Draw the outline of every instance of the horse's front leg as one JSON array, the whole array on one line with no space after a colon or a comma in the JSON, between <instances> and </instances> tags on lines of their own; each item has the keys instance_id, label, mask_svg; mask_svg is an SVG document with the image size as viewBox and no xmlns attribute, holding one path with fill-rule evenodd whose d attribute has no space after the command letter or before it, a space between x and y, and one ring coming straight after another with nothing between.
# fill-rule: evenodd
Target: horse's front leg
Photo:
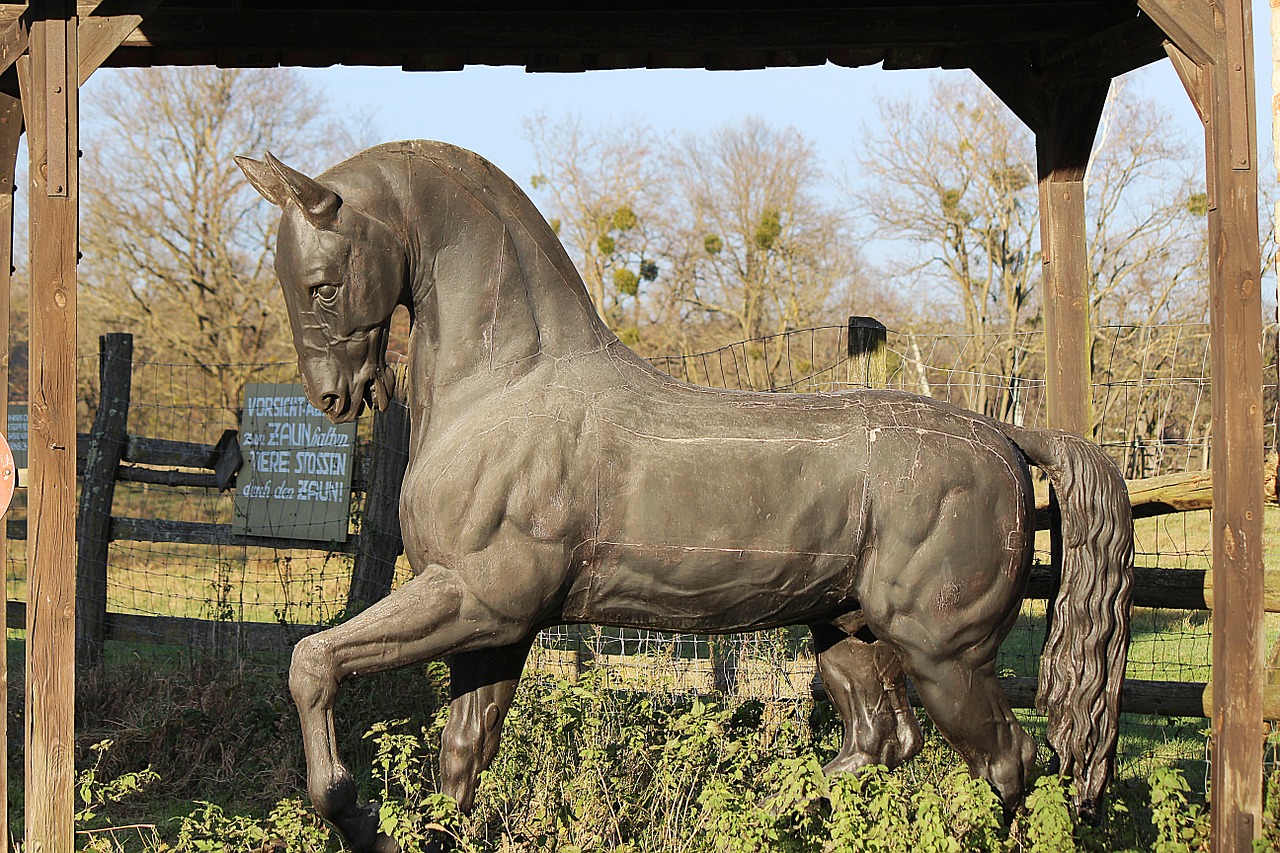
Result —
<instances>
[{"instance_id":1,"label":"horse's front leg","mask_svg":"<svg viewBox=\"0 0 1280 853\"><path fill-rule=\"evenodd\" d=\"M497 753L503 724L514 697L518 682L534 637L532 633L524 639L508 646L458 654L449 659L452 701L448 721L442 734L440 759L442 791L455 799L461 811L467 814L471 810L481 774L491 764Z\"/></svg>"},{"instance_id":2,"label":"horse's front leg","mask_svg":"<svg viewBox=\"0 0 1280 853\"><path fill-rule=\"evenodd\" d=\"M399 850L392 838L379 834L376 810L358 801L354 780L338 755L333 714L334 697L339 683L350 675L386 670L489 646L504 646L527 634L528 628L496 615L471 593L453 570L433 565L398 590L344 624L301 640L295 648L290 669L290 689L299 711L308 771L308 790L318 812L336 827L357 853Z\"/></svg>"}]
</instances>

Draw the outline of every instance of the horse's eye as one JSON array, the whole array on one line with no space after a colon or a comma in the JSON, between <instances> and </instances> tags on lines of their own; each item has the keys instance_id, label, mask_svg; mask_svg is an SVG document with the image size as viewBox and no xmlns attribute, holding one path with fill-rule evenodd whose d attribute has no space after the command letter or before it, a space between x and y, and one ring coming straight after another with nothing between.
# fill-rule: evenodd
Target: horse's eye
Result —
<instances>
[{"instance_id":1,"label":"horse's eye","mask_svg":"<svg viewBox=\"0 0 1280 853\"><path fill-rule=\"evenodd\" d=\"M312 293L313 297L318 298L322 301L327 302L333 300L338 291L338 287L333 284L321 284L312 288Z\"/></svg>"}]
</instances>

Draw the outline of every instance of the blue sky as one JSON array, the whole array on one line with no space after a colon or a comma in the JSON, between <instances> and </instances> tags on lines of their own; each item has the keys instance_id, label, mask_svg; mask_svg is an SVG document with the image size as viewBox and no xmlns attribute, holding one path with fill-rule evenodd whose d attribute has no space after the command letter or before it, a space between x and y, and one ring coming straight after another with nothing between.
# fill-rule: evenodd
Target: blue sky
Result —
<instances>
[{"instance_id":1,"label":"blue sky","mask_svg":"<svg viewBox=\"0 0 1280 853\"><path fill-rule=\"evenodd\" d=\"M430 138L462 145L488 158L526 188L535 169L532 150L522 134L522 120L542 110L553 118L576 113L589 122L610 123L635 119L677 133L698 133L757 114L777 126L795 126L812 139L833 171L852 161L854 149L866 126L875 122L874 98L927 93L930 80L938 74L968 74L960 71L884 71L877 67L857 69L826 67L736 72L688 70L601 71L576 74L527 74L521 68L476 66L460 72L407 73L396 69L346 67L304 70L307 80L325 92L334 104L370 113L375 140ZM1198 120L1167 59L1131 74L1129 83L1162 104L1190 142L1203 139ZM1270 157L1270 14L1266 0L1253 0L1260 148Z\"/></svg>"}]
</instances>

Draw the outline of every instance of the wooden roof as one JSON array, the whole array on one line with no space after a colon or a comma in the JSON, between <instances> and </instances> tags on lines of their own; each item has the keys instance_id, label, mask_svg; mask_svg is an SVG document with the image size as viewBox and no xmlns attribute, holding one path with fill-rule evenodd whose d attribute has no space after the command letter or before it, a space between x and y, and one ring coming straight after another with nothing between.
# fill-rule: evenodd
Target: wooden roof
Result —
<instances>
[{"instance_id":1,"label":"wooden roof","mask_svg":"<svg viewBox=\"0 0 1280 853\"><path fill-rule=\"evenodd\" d=\"M1063 2L827 2L812 0L801 7L747 0L731 3L612 3L556 2L532 4L484 0L463 3L335 0L295 3L267 0L108 0L97 7L96 17L139 10L145 18L104 64L119 66L215 64L228 67L361 65L398 66L408 70L458 70L467 65L516 65L538 73L627 68L749 69L833 64L852 67L882 63L886 69L972 67L996 57L1010 57L1061 82L1074 76L1110 77L1162 58L1163 32L1130 0L1067 0ZM23 14L24 4L0 4L0 28ZM82 16L95 4L81 2Z\"/></svg>"}]
</instances>

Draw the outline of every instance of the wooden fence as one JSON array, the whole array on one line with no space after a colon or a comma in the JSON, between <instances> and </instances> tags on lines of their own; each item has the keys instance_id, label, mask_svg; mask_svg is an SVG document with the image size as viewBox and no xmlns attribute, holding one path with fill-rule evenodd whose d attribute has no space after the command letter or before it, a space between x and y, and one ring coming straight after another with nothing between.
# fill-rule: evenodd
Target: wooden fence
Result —
<instances>
[{"instance_id":1,"label":"wooden fence","mask_svg":"<svg viewBox=\"0 0 1280 853\"><path fill-rule=\"evenodd\" d=\"M101 340L101 400L91 433L79 435L78 468L82 481L78 518L79 554L77 585L77 659L81 666L97 666L106 640L170 643L199 648L235 648L242 651L281 651L323 626L241 622L114 613L107 610L107 551L110 541L165 542L230 546L257 546L280 550L325 550L355 555L347 605L353 613L390 592L396 559L402 550L397 499L407 462L408 428L405 406L396 404L375 416L369 463L353 477L352 490L366 493L365 511L358 533L345 542L324 543L244 535L234 532L231 525L148 518L113 517L110 513L117 481L225 490L233 483L240 454L236 431L228 431L213 445L134 436L127 433L132 343L130 335L108 335ZM1213 608L1213 575L1210 571L1138 567L1135 573L1134 606L1195 611ZM1208 471L1132 481L1128 485L1135 518L1212 508L1211 481ZM1126 680L1122 699L1125 712L1185 717L1211 716L1213 685L1199 682ZM723 660L680 660L669 683L677 689L731 688L755 698L769 681L744 659L726 680ZM875 385L884 367L874 350L883 345L883 330L850 335L850 381ZM545 668L573 676L583 665L582 655L542 649L534 659ZM1009 677L1000 679L1015 707L1034 706L1035 678ZM1049 566L1035 566L1026 598L1044 600L1050 595L1054 580ZM822 685L812 677L812 662L798 661L784 677L819 696ZM608 655L597 660L619 684L628 682L625 656ZM1280 612L1280 571L1267 572L1266 612ZM1265 717L1280 720L1280 684L1267 687ZM25 604L9 600L6 619L10 628L25 628ZM1276 504L1276 459L1267 462L1266 497ZM10 520L6 528L10 538L25 539L25 522ZM1038 526L1047 525L1048 507L1038 506Z\"/></svg>"},{"instance_id":2,"label":"wooden fence","mask_svg":"<svg viewBox=\"0 0 1280 853\"><path fill-rule=\"evenodd\" d=\"M368 495L359 533L341 543L247 535L235 532L231 524L112 516L116 482L226 490L233 487L241 458L237 430L228 430L212 445L129 435L126 426L131 393L132 335L111 333L100 340L100 402L91 432L77 436L77 471L81 481L77 518L77 663L81 668L97 666L106 640L184 644L200 648L234 648L244 651L275 651L287 648L317 627L113 613L107 610L108 550L112 541L176 543L216 546L254 546L277 550L327 551L354 555L348 610L359 610L389 593L400 543L397 501L407 459L407 409L395 403L375 421L366 474L353 477L352 490ZM25 628L25 603L9 601L6 609L9 628ZM5 527L9 539L26 539L26 521L10 519Z\"/></svg>"}]
</instances>

